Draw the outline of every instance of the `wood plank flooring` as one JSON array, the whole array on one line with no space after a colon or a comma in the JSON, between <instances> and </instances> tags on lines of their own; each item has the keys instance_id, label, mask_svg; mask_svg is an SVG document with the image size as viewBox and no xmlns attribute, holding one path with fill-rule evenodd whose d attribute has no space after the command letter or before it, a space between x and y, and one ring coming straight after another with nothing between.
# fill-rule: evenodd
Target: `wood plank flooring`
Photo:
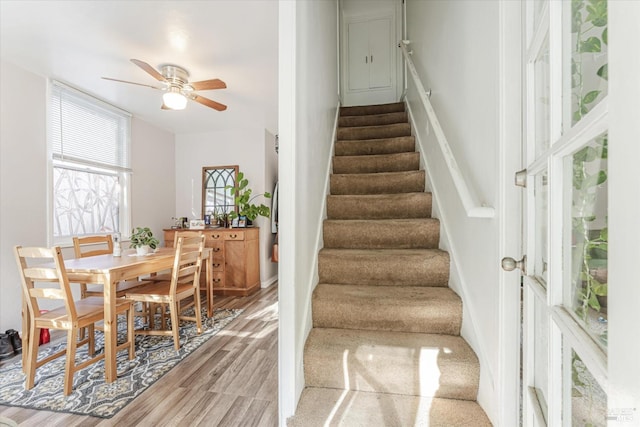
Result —
<instances>
[{"instance_id":1,"label":"wood plank flooring","mask_svg":"<svg viewBox=\"0 0 640 427\"><path fill-rule=\"evenodd\" d=\"M269 427L278 425L278 404L277 353L278 319L277 285L273 285L248 297L215 297L215 308L244 308L244 312L236 319L153 385L111 419L107 419L4 406L0 405L0 417L9 418L21 426L166 426L216 426Z\"/></svg>"}]
</instances>

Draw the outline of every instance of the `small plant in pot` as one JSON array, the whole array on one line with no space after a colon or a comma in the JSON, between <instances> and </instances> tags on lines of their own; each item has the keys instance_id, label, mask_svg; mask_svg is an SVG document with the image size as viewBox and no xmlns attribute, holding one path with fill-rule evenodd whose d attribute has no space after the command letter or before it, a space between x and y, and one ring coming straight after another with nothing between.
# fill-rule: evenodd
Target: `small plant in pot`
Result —
<instances>
[{"instance_id":1,"label":"small plant in pot","mask_svg":"<svg viewBox=\"0 0 640 427\"><path fill-rule=\"evenodd\" d=\"M137 227L132 230L130 241L130 247L136 249L137 255L145 255L151 251L156 249L159 245L159 241L154 237L150 228L146 227Z\"/></svg>"},{"instance_id":2,"label":"small plant in pot","mask_svg":"<svg viewBox=\"0 0 640 427\"><path fill-rule=\"evenodd\" d=\"M267 192L256 195L252 197L252 189L248 188L248 179L244 178L244 173L238 172L237 187L229 186L226 188L235 190L234 202L238 208L238 212L232 211L229 215L231 219L245 216L248 221L254 221L259 216L269 218L270 214L270 208L263 204L257 204L251 203L257 198L261 196L265 198L271 198L271 194Z\"/></svg>"}]
</instances>

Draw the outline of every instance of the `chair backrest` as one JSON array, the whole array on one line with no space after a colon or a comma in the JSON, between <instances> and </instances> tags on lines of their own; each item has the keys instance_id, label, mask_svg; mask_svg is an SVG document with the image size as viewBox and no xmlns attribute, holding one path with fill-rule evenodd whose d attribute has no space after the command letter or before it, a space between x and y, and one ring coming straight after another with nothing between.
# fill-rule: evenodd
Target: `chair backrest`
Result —
<instances>
[{"instance_id":1,"label":"chair backrest","mask_svg":"<svg viewBox=\"0 0 640 427\"><path fill-rule=\"evenodd\" d=\"M24 298L28 307L30 318L37 317L40 313L38 299L49 299L62 301L71 320L77 317L75 306L60 247L46 248L16 246L14 250L19 269L22 285ZM40 284L37 288L36 283Z\"/></svg>"},{"instance_id":2,"label":"chair backrest","mask_svg":"<svg viewBox=\"0 0 640 427\"><path fill-rule=\"evenodd\" d=\"M75 256L77 258L108 254L113 253L113 241L111 235L99 236L73 237L73 241ZM103 245L97 249L93 247L96 245ZM91 246L89 250L85 250L90 246Z\"/></svg>"},{"instance_id":3,"label":"chair backrest","mask_svg":"<svg viewBox=\"0 0 640 427\"><path fill-rule=\"evenodd\" d=\"M200 275L202 260L202 255L205 244L205 235L201 234L194 236L182 236L177 239L174 263L171 275L171 293L175 294L178 284L190 283L195 287L199 287Z\"/></svg>"}]
</instances>

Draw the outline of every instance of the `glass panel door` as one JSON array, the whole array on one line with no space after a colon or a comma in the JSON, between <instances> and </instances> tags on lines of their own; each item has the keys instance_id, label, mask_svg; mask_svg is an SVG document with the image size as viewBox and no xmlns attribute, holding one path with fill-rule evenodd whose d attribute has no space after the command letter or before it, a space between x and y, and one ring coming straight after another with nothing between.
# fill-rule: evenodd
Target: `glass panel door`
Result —
<instances>
[{"instance_id":1,"label":"glass panel door","mask_svg":"<svg viewBox=\"0 0 640 427\"><path fill-rule=\"evenodd\" d=\"M527 274L524 278L524 390L523 425L593 426L606 425L607 389L608 279L607 261L608 247L608 113L607 109L608 77L607 51L608 39L607 0L563 0L548 2L526 2L527 42L526 74L527 94L525 104L527 119L525 151L528 177L525 238L528 257Z\"/></svg>"}]
</instances>

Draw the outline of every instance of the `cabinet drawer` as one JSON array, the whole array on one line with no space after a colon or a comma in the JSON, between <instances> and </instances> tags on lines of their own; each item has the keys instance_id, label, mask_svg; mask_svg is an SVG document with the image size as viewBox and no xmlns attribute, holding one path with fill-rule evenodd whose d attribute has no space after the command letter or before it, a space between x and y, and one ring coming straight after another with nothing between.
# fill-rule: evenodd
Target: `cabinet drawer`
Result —
<instances>
[{"instance_id":1,"label":"cabinet drawer","mask_svg":"<svg viewBox=\"0 0 640 427\"><path fill-rule=\"evenodd\" d=\"M214 242L221 241L223 240L223 233L215 231L213 231L206 234L206 240L208 246Z\"/></svg>"},{"instance_id":2,"label":"cabinet drawer","mask_svg":"<svg viewBox=\"0 0 640 427\"><path fill-rule=\"evenodd\" d=\"M223 238L225 239L223 240L240 240L240 241L245 239L245 235L244 231L231 231L233 232L228 232L224 234Z\"/></svg>"},{"instance_id":3,"label":"cabinet drawer","mask_svg":"<svg viewBox=\"0 0 640 427\"><path fill-rule=\"evenodd\" d=\"M212 276L213 287L215 288L224 287L225 283L225 281L224 272L216 272L214 271Z\"/></svg>"},{"instance_id":4,"label":"cabinet drawer","mask_svg":"<svg viewBox=\"0 0 640 427\"><path fill-rule=\"evenodd\" d=\"M213 257L220 256L224 256L224 242L220 241L221 242L210 242L210 244L205 245L211 249Z\"/></svg>"},{"instance_id":5,"label":"cabinet drawer","mask_svg":"<svg viewBox=\"0 0 640 427\"><path fill-rule=\"evenodd\" d=\"M224 271L224 258L222 257L216 257L214 256L211 262L212 267L212 271L215 272Z\"/></svg>"}]
</instances>

